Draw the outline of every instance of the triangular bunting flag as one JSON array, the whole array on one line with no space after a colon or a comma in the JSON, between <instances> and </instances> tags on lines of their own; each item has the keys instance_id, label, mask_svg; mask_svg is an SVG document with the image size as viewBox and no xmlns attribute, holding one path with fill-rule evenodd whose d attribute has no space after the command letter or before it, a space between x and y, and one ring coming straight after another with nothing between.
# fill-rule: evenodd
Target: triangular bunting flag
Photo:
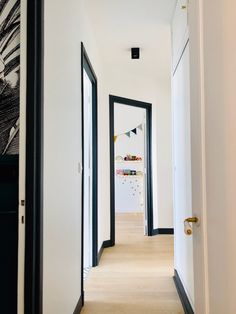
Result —
<instances>
[{"instance_id":1,"label":"triangular bunting flag","mask_svg":"<svg viewBox=\"0 0 236 314\"><path fill-rule=\"evenodd\" d=\"M131 131L135 134L137 134L137 129L136 128L132 130Z\"/></svg>"},{"instance_id":2,"label":"triangular bunting flag","mask_svg":"<svg viewBox=\"0 0 236 314\"><path fill-rule=\"evenodd\" d=\"M116 141L118 137L119 136L114 136L114 142L116 142Z\"/></svg>"},{"instance_id":3,"label":"triangular bunting flag","mask_svg":"<svg viewBox=\"0 0 236 314\"><path fill-rule=\"evenodd\" d=\"M138 127L138 130L139 128L142 132L143 128L143 125L141 123Z\"/></svg>"},{"instance_id":4,"label":"triangular bunting flag","mask_svg":"<svg viewBox=\"0 0 236 314\"><path fill-rule=\"evenodd\" d=\"M129 137L131 136L130 131L128 132L126 132L125 135Z\"/></svg>"}]
</instances>

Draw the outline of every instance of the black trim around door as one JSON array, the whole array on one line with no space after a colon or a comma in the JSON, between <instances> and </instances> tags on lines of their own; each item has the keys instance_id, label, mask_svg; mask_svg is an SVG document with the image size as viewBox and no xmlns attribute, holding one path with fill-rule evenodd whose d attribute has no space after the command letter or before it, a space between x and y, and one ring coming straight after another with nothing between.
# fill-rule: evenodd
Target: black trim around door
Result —
<instances>
[{"instance_id":1,"label":"black trim around door","mask_svg":"<svg viewBox=\"0 0 236 314\"><path fill-rule=\"evenodd\" d=\"M165 235L169 234L173 235L174 233L174 228L155 228L157 229L153 229L152 235L160 235L167 234Z\"/></svg>"},{"instance_id":2,"label":"black trim around door","mask_svg":"<svg viewBox=\"0 0 236 314\"><path fill-rule=\"evenodd\" d=\"M26 194L25 205L26 220L25 258L25 294L24 298L25 308L25 314L42 314L42 289L43 285L42 281L43 277L43 83L44 37L44 0L27 0L27 79L26 102L26 184L25 188Z\"/></svg>"},{"instance_id":3,"label":"black trim around door","mask_svg":"<svg viewBox=\"0 0 236 314\"><path fill-rule=\"evenodd\" d=\"M152 175L152 104L139 101L116 96L112 95L109 95L109 101L110 131L110 245L113 246L115 245L115 180L114 182L115 175L115 166L114 162L115 158L114 151L115 147L114 142L114 104L117 103L146 109L146 120L147 152L147 204L148 236L153 236L153 198Z\"/></svg>"},{"instance_id":4,"label":"black trim around door","mask_svg":"<svg viewBox=\"0 0 236 314\"><path fill-rule=\"evenodd\" d=\"M82 42L81 45L81 84L82 106L82 166L84 169L84 103L84 97L83 93L84 85L83 76L84 78L83 72L84 68L92 83L92 94L93 92L92 101L92 154L93 158L92 167L92 176L93 180L92 185L92 266L98 266L98 188L98 166L97 162L98 158L98 139L97 137L98 129L97 102L97 78L90 61L87 53ZM81 237L81 245L82 249L81 260L81 286L82 304L84 304L84 289L83 270L84 248L84 201L83 197L84 193L84 172L83 170L82 181L82 215L81 220L82 224L81 229L82 230Z\"/></svg>"}]
</instances>

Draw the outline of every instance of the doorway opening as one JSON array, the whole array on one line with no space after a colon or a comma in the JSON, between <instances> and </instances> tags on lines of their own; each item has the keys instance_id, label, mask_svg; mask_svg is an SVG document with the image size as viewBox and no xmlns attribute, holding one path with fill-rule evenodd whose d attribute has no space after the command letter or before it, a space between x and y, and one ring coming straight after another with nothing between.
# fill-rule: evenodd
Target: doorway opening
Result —
<instances>
[{"instance_id":1,"label":"doorway opening","mask_svg":"<svg viewBox=\"0 0 236 314\"><path fill-rule=\"evenodd\" d=\"M82 281L81 285L82 289L82 296L84 295L83 291L84 281L88 275L90 268L98 265L98 250L97 235L98 231L97 222L97 80L96 76L85 49L83 43L81 45L81 68L82 90L82 152L82 166L83 170L82 183L82 258L81 277Z\"/></svg>"},{"instance_id":2,"label":"doorway opening","mask_svg":"<svg viewBox=\"0 0 236 314\"><path fill-rule=\"evenodd\" d=\"M144 234L150 236L153 234L153 210L152 187L151 147L152 138L151 125L152 113L151 104L125 98L110 95L110 184L111 192L110 235L111 245L115 245L116 233L115 229L116 221L116 216L118 221L123 221L125 212L126 217L130 219L138 220L138 223L144 221Z\"/></svg>"}]
</instances>

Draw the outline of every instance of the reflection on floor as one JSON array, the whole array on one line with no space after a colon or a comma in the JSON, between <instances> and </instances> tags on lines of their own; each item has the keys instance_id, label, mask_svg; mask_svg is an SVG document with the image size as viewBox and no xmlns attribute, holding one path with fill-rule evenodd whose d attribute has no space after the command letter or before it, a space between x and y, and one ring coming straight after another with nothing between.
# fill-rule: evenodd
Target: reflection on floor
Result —
<instances>
[{"instance_id":1,"label":"reflection on floor","mask_svg":"<svg viewBox=\"0 0 236 314\"><path fill-rule=\"evenodd\" d=\"M143 218L141 214L118 214L116 217L116 247L105 249L102 256L99 267L93 268L90 273L85 283L85 305L81 314L180 314L184 313L173 282L173 236L165 235L150 237L143 236Z\"/></svg>"}]
</instances>

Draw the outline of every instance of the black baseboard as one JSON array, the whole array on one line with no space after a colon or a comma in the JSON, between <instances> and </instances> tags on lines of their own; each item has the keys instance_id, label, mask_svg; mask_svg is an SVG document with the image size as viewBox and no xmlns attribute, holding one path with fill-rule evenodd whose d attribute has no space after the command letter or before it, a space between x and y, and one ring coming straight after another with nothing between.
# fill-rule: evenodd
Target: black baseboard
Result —
<instances>
[{"instance_id":1,"label":"black baseboard","mask_svg":"<svg viewBox=\"0 0 236 314\"><path fill-rule=\"evenodd\" d=\"M107 240L103 242L103 248L106 248L114 246L114 244L111 240Z\"/></svg>"},{"instance_id":2,"label":"black baseboard","mask_svg":"<svg viewBox=\"0 0 236 314\"><path fill-rule=\"evenodd\" d=\"M74 314L80 314L81 311L83 306L83 298L81 295L80 298L73 313Z\"/></svg>"},{"instance_id":3,"label":"black baseboard","mask_svg":"<svg viewBox=\"0 0 236 314\"><path fill-rule=\"evenodd\" d=\"M98 253L98 263L99 263L103 252L104 248L108 248L114 246L114 245L111 240L107 240L105 241L104 241Z\"/></svg>"},{"instance_id":4,"label":"black baseboard","mask_svg":"<svg viewBox=\"0 0 236 314\"><path fill-rule=\"evenodd\" d=\"M190 303L187 295L184 288L180 278L178 274L177 270L175 270L173 279L176 286L177 291L183 307L185 314L194 314L194 312Z\"/></svg>"},{"instance_id":5,"label":"black baseboard","mask_svg":"<svg viewBox=\"0 0 236 314\"><path fill-rule=\"evenodd\" d=\"M156 228L158 229L153 229L152 232L152 236L156 235L167 234L174 234L174 229L172 228Z\"/></svg>"}]
</instances>

